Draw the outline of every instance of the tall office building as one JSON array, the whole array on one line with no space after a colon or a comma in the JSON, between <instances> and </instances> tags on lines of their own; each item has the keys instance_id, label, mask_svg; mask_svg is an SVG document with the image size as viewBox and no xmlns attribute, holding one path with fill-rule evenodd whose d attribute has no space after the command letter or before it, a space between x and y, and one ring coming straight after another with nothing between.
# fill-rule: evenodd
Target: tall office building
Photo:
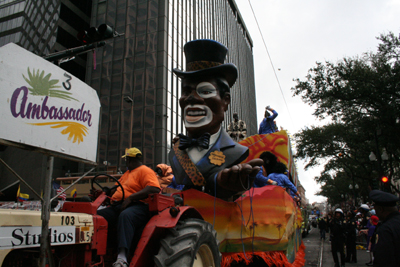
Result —
<instances>
[{"instance_id":1,"label":"tall office building","mask_svg":"<svg viewBox=\"0 0 400 267\"><path fill-rule=\"evenodd\" d=\"M115 169L124 170L125 164L121 159L124 150L132 145L141 149L144 155L144 163L153 168L159 163L168 163L167 155L171 147L172 140L178 133L185 132L178 100L180 96L180 81L172 72L173 68L186 69L183 45L190 40L205 38L214 39L226 45L229 50L226 61L237 65L239 73L238 79L231 90L232 100L226 115L225 128L232 119L232 113L239 112L239 118L246 122L248 135L257 134L256 106L252 41L234 0L60 0L56 1L40 0L0 0L0 46L10 42L14 42L39 55L44 55L81 45L75 37L80 30L106 23L122 36L105 41L107 45L96 50L59 66L86 82L97 91L101 102L101 127L99 133L98 160L99 164L98 170ZM64 160L56 159L55 176L64 176L67 171L81 172L86 168ZM36 160L35 169L46 166L45 160L25 152L30 157ZM7 148L0 156L12 156L15 149ZM22 163L15 163L16 170Z\"/></svg>"},{"instance_id":2,"label":"tall office building","mask_svg":"<svg viewBox=\"0 0 400 267\"><path fill-rule=\"evenodd\" d=\"M81 45L76 36L81 29L89 27L91 14L92 0L69 0L46 1L44 0L5 0L0 2L0 47L8 43L13 42L30 51L40 56L44 56L52 53ZM61 67L82 80L85 80L86 55L81 55L70 61L63 63Z\"/></svg>"},{"instance_id":3,"label":"tall office building","mask_svg":"<svg viewBox=\"0 0 400 267\"><path fill-rule=\"evenodd\" d=\"M87 75L87 83L98 91L102 107L102 114L99 141L99 162L106 162L110 165L123 168L125 164L120 160L125 148L131 145L142 149L145 164L152 167L159 163L168 162L167 155L171 147L172 140L177 134L185 131L178 102L180 95L180 81L172 72L172 68L186 69L183 48L184 44L191 40L205 38L217 40L230 48L226 61L237 65L239 72L239 78L231 90L232 100L229 110L226 114L225 126L231 121L233 112L238 112L240 118L246 122L249 134L257 134L256 109L252 42L234 0L107 0L93 0L92 20L90 25L95 26L105 23L113 26L118 33L125 33L122 37L108 41L104 49L96 54L96 60L88 60ZM91 62L97 62L95 69Z\"/></svg>"}]
</instances>

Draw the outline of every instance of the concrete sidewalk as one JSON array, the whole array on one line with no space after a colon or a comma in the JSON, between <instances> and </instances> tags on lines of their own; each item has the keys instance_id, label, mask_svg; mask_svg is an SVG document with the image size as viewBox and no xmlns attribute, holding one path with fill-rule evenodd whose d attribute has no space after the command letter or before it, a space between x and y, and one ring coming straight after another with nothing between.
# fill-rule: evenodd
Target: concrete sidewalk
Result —
<instances>
[{"instance_id":1,"label":"concrete sidewalk","mask_svg":"<svg viewBox=\"0 0 400 267\"><path fill-rule=\"evenodd\" d=\"M333 259L333 257L331 251L331 245L329 241L329 237L323 242L321 242L321 250L323 250L321 261L322 264L319 266L324 267L334 267L335 265ZM357 250L357 263L345 263L345 267L367 267L366 263L370 262L370 253L365 250ZM340 260L340 255L338 254L339 262Z\"/></svg>"}]
</instances>

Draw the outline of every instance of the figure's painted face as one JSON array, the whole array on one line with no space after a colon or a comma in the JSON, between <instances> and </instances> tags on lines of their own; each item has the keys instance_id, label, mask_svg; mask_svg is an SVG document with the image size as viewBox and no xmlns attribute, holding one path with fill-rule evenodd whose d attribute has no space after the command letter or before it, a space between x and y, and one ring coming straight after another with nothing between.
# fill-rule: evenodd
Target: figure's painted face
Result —
<instances>
[{"instance_id":1,"label":"figure's painted face","mask_svg":"<svg viewBox=\"0 0 400 267\"><path fill-rule=\"evenodd\" d=\"M214 78L186 78L182 80L182 93L179 102L182 112L185 126L190 136L194 137L199 136L206 132L213 134L217 132L220 128L221 124L224 119L224 114L230 102L230 94L226 93L221 99L218 87L217 80ZM220 79L225 83L227 84L226 80Z\"/></svg>"}]
</instances>

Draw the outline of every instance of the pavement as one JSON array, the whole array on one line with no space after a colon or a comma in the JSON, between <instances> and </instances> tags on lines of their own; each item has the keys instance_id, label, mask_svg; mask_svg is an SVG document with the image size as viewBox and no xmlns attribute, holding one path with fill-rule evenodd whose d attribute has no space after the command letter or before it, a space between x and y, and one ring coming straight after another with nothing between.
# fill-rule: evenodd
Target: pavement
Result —
<instances>
[{"instance_id":1,"label":"pavement","mask_svg":"<svg viewBox=\"0 0 400 267\"><path fill-rule=\"evenodd\" d=\"M335 267L334 263L333 258L331 251L331 245L329 241L329 234L326 235L327 239L324 241L320 241L319 230L316 228L312 228L310 232L303 240L304 244L306 247L305 252L305 256L306 262L304 266L311 267L309 266L324 267ZM366 263L370 262L370 257L369 252L366 252L366 250L357 250L357 263L345 263L345 267L367 267ZM340 255L338 259L340 260Z\"/></svg>"}]
</instances>

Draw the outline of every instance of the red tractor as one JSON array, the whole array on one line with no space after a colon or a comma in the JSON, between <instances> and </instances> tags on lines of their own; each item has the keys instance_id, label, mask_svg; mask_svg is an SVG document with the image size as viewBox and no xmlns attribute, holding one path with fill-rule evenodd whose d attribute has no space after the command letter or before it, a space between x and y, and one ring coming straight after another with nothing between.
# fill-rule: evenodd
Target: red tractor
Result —
<instances>
[{"instance_id":1,"label":"red tractor","mask_svg":"<svg viewBox=\"0 0 400 267\"><path fill-rule=\"evenodd\" d=\"M183 205L183 200L180 194L170 196L159 194L154 194L150 196L149 210L153 216L139 235L140 239L135 241L136 248L132 256L130 266L220 266L220 255L215 231L210 223L206 222L195 208ZM97 195L93 202L65 202L61 212L51 212L49 227L54 266L111 266L115 260L116 252L111 246L107 248L107 243L112 243L113 238L107 242L108 231L113 231L105 219L97 214L98 208L109 199L105 191L110 191L103 187L104 191ZM21 210L0 210L1 235L0 260L1 266L38 266L39 256L40 234L36 234L35 229L40 227L40 212ZM102 175L96 175L91 182L100 185L95 179ZM67 242L70 235L73 242Z\"/></svg>"}]
</instances>

